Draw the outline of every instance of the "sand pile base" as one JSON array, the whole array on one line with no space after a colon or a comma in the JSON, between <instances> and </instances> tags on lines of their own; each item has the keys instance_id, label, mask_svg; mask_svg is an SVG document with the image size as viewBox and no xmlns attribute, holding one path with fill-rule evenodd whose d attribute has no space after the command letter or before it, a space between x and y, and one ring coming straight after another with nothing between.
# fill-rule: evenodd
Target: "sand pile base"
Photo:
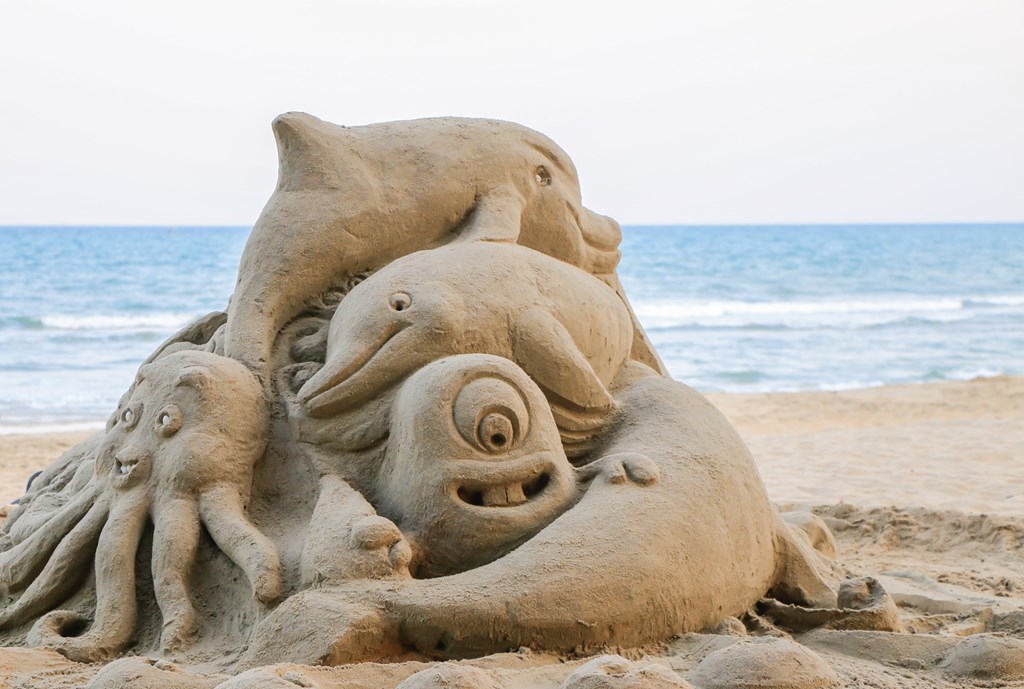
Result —
<instances>
[{"instance_id":1,"label":"sand pile base","mask_svg":"<svg viewBox=\"0 0 1024 689\"><path fill-rule=\"evenodd\" d=\"M753 613L710 634L687 634L657 646L608 650L622 657L597 659L531 652L497 654L471 660L440 663L421 660L384 664L370 663L333 667L315 667L290 664L271 665L230 676L202 667L187 667L143 657L125 658L106 665L74 663L47 649L0 648L0 686L51 689L86 686L96 689L186 687L220 689L311 687L319 689L464 687L475 689L685 687L704 689L743 687L766 689L809 689L813 687L1024 687L1024 525L1013 519L923 509L863 508L842 504L813 509L834 531L844 575L873 574L897 604L904 633L820 629L794 634Z\"/></svg>"}]
</instances>

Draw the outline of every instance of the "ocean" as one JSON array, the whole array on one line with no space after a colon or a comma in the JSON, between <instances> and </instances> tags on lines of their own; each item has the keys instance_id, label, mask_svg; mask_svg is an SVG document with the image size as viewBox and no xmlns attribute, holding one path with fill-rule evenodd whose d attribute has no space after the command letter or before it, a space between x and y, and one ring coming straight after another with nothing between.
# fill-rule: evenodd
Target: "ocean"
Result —
<instances>
[{"instance_id":1,"label":"ocean","mask_svg":"<svg viewBox=\"0 0 1024 689\"><path fill-rule=\"evenodd\" d=\"M703 391L749 392L850 389L888 384L959 380L1003 374L1024 375L1024 225L871 226L677 226L624 228L620 275L636 311L673 376ZM131 381L139 364L161 341L195 317L226 307L249 228L0 227L0 434L100 426Z\"/></svg>"}]
</instances>

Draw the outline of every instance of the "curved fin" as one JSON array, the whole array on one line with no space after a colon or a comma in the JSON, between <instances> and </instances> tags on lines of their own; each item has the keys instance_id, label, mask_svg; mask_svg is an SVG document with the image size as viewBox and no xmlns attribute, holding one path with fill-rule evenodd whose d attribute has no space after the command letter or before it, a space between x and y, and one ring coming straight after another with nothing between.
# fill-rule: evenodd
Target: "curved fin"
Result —
<instances>
[{"instance_id":1,"label":"curved fin","mask_svg":"<svg viewBox=\"0 0 1024 689\"><path fill-rule=\"evenodd\" d=\"M344 135L345 128L325 122L314 116L300 112L288 112L274 119L272 127L278 147L279 161L278 188L283 191L294 191L302 189L340 189L343 181L335 161L346 148L339 145L338 139Z\"/></svg>"},{"instance_id":2,"label":"curved fin","mask_svg":"<svg viewBox=\"0 0 1024 689\"><path fill-rule=\"evenodd\" d=\"M520 314L510 333L513 357L538 384L542 389L583 410L606 410L614 407L614 401L603 383L598 377L563 324L542 308L531 308Z\"/></svg>"},{"instance_id":3,"label":"curved fin","mask_svg":"<svg viewBox=\"0 0 1024 689\"><path fill-rule=\"evenodd\" d=\"M785 602L819 608L835 608L837 604L837 595L823 577L818 564L818 554L803 537L798 534L776 513L777 550L780 563L776 583L770 593L774 597Z\"/></svg>"},{"instance_id":4,"label":"curved fin","mask_svg":"<svg viewBox=\"0 0 1024 689\"><path fill-rule=\"evenodd\" d=\"M459 241L488 241L514 243L518 241L521 229L522 212L526 202L519 190L510 183L499 186L478 198L466 226L459 234Z\"/></svg>"}]
</instances>

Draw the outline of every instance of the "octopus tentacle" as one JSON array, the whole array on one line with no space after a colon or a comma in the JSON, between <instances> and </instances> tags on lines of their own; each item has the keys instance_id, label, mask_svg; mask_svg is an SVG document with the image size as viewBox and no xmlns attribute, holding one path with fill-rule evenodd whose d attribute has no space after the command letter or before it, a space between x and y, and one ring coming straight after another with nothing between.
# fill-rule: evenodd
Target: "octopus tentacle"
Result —
<instances>
[{"instance_id":1,"label":"octopus tentacle","mask_svg":"<svg viewBox=\"0 0 1024 689\"><path fill-rule=\"evenodd\" d=\"M179 498L158 505L153 514L155 524L152 566L155 594L163 619L161 645L166 650L178 650L195 632L196 624L194 607L189 596L188 580L195 558L199 540L200 525L196 502L190 498Z\"/></svg>"},{"instance_id":2,"label":"octopus tentacle","mask_svg":"<svg viewBox=\"0 0 1024 689\"><path fill-rule=\"evenodd\" d=\"M90 510L95 502L97 491L94 485L82 491L60 509L29 536L10 549L0 554L0 586L9 590L18 588L39 573L47 563L54 550Z\"/></svg>"},{"instance_id":3,"label":"octopus tentacle","mask_svg":"<svg viewBox=\"0 0 1024 689\"><path fill-rule=\"evenodd\" d=\"M106 526L102 530L96 550L96 614L91 628L80 636L67 638L56 647L69 659L79 662L93 662L110 658L127 645L135 628L137 611L135 575L135 560L138 546L147 522L149 503L144 487L115 497Z\"/></svg>"},{"instance_id":4,"label":"octopus tentacle","mask_svg":"<svg viewBox=\"0 0 1024 689\"><path fill-rule=\"evenodd\" d=\"M256 598L262 602L269 603L278 599L283 592L282 573L280 558L276 546L253 525L246 514L242 498L236 488L222 484L210 489L199 497L199 510L201 517L218 548L242 569L249 580Z\"/></svg>"},{"instance_id":5,"label":"octopus tentacle","mask_svg":"<svg viewBox=\"0 0 1024 689\"><path fill-rule=\"evenodd\" d=\"M48 522L25 524L21 523L23 517L32 513L38 508L46 509L45 503L57 495L64 494L72 499L93 480L95 463L93 456L94 452L90 449L83 455L75 457L73 453L70 460L58 459L58 467L49 467L36 477L27 493L18 499L18 507L9 515L2 528L3 533L12 537L17 542L23 541ZM65 497L65 504L69 499ZM59 505L54 511L59 510Z\"/></svg>"},{"instance_id":6,"label":"octopus tentacle","mask_svg":"<svg viewBox=\"0 0 1024 689\"><path fill-rule=\"evenodd\" d=\"M108 517L108 505L106 500L98 500L59 544L43 569L18 600L7 607L0 615L0 629L22 624L32 617L53 607L63 601L69 595L86 570L86 564L93 552Z\"/></svg>"}]
</instances>

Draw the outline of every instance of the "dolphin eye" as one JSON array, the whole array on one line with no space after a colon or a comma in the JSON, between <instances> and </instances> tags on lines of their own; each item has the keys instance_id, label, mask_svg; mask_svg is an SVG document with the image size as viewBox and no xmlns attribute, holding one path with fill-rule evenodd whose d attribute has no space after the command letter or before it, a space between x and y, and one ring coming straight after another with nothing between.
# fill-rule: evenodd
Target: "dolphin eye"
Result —
<instances>
[{"instance_id":1,"label":"dolphin eye","mask_svg":"<svg viewBox=\"0 0 1024 689\"><path fill-rule=\"evenodd\" d=\"M546 167L542 165L536 168L534 178L536 183L540 186L548 186L551 182L551 176Z\"/></svg>"},{"instance_id":2,"label":"dolphin eye","mask_svg":"<svg viewBox=\"0 0 1024 689\"><path fill-rule=\"evenodd\" d=\"M396 311L402 311L408 309L411 305L411 297L407 294L403 292L394 293L390 298L389 303L392 309Z\"/></svg>"},{"instance_id":3,"label":"dolphin eye","mask_svg":"<svg viewBox=\"0 0 1024 689\"><path fill-rule=\"evenodd\" d=\"M171 404L161 410L157 417L156 428L157 432L164 437L170 437L179 431L183 423L183 414L178 406Z\"/></svg>"}]
</instances>

